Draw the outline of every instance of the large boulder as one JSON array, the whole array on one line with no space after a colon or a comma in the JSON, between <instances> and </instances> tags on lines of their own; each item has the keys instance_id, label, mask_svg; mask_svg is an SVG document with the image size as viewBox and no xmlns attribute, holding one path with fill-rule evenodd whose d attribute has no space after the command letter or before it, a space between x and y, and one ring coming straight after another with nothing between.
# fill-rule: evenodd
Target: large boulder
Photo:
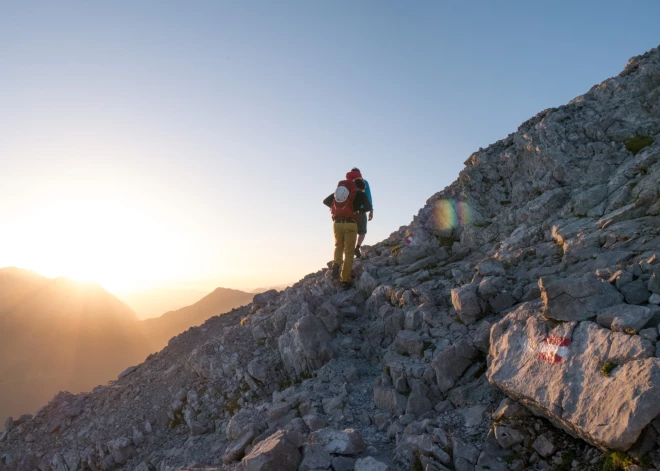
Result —
<instances>
[{"instance_id":1,"label":"large boulder","mask_svg":"<svg viewBox=\"0 0 660 471\"><path fill-rule=\"evenodd\" d=\"M604 327L606 327L616 332L623 332L631 334L638 333L652 319L654 314L652 310L648 308L640 306L627 304L621 304L604 309L597 314L597 322Z\"/></svg>"},{"instance_id":2,"label":"large boulder","mask_svg":"<svg viewBox=\"0 0 660 471\"><path fill-rule=\"evenodd\" d=\"M242 461L244 471L297 471L299 465L302 459L299 449L302 440L299 434L295 432L280 430L257 444L247 456Z\"/></svg>"},{"instance_id":3,"label":"large boulder","mask_svg":"<svg viewBox=\"0 0 660 471\"><path fill-rule=\"evenodd\" d=\"M577 321L586 320L596 316L600 310L623 302L623 297L616 288L607 282L597 278L592 274L587 274L579 278L567 278L551 280L539 279L539 285L543 302L543 315L549 318L562 321Z\"/></svg>"},{"instance_id":4,"label":"large boulder","mask_svg":"<svg viewBox=\"0 0 660 471\"><path fill-rule=\"evenodd\" d=\"M488 377L490 382L537 414L546 418L569 433L599 447L626 451L634 444L644 429L660 412L660 359L655 358L652 344L638 336L610 331L592 322L566 322L558 324L543 317L540 308L532 309L524 304L495 325L491 332Z\"/></svg>"},{"instance_id":5,"label":"large boulder","mask_svg":"<svg viewBox=\"0 0 660 471\"><path fill-rule=\"evenodd\" d=\"M323 445L328 453L353 456L360 454L365 448L365 443L357 431L351 428L343 430L338 430L328 427L312 433L309 438L310 443Z\"/></svg>"},{"instance_id":6,"label":"large boulder","mask_svg":"<svg viewBox=\"0 0 660 471\"><path fill-rule=\"evenodd\" d=\"M133 443L130 438L125 437L121 437L108 443L108 448L115 462L120 464L124 464L130 457L133 453L134 449Z\"/></svg>"},{"instance_id":7,"label":"large boulder","mask_svg":"<svg viewBox=\"0 0 660 471\"><path fill-rule=\"evenodd\" d=\"M384 305L389 305L389 301L391 297L393 290L391 286L387 285L381 285L376 287L367 300L365 304L365 314L368 316L375 316Z\"/></svg>"},{"instance_id":8,"label":"large boulder","mask_svg":"<svg viewBox=\"0 0 660 471\"><path fill-rule=\"evenodd\" d=\"M482 305L476 293L468 287L457 288L451 290L451 297L453 306L462 322L466 325L469 325L483 317L483 312Z\"/></svg>"},{"instance_id":9,"label":"large boulder","mask_svg":"<svg viewBox=\"0 0 660 471\"><path fill-rule=\"evenodd\" d=\"M398 354L405 355L421 355L424 345L420 335L416 332L409 330L403 330L397 333L394 344Z\"/></svg>"},{"instance_id":10,"label":"large boulder","mask_svg":"<svg viewBox=\"0 0 660 471\"><path fill-rule=\"evenodd\" d=\"M298 470L299 471L310 471L318 469L326 469L330 467L331 463L331 456L323 446L318 444L311 444L304 447L303 459Z\"/></svg>"},{"instance_id":11,"label":"large boulder","mask_svg":"<svg viewBox=\"0 0 660 471\"><path fill-rule=\"evenodd\" d=\"M356 284L357 289L364 291L367 295L371 295L371 294L378 285L378 281L368 272L365 270L357 281Z\"/></svg>"},{"instance_id":12,"label":"large boulder","mask_svg":"<svg viewBox=\"0 0 660 471\"><path fill-rule=\"evenodd\" d=\"M309 314L297 321L289 332L280 336L278 343L279 352L286 370L289 374L299 376L304 373L308 374L322 366L333 357L330 344L331 338L325 326L316 316Z\"/></svg>"},{"instance_id":13,"label":"large boulder","mask_svg":"<svg viewBox=\"0 0 660 471\"><path fill-rule=\"evenodd\" d=\"M279 291L272 289L255 295L253 299L253 304L260 307L265 306L279 295Z\"/></svg>"},{"instance_id":14,"label":"large boulder","mask_svg":"<svg viewBox=\"0 0 660 471\"><path fill-rule=\"evenodd\" d=\"M453 387L456 381L471 364L478 353L477 349L464 339L451 347L439 353L431 364L435 372L437 384L440 391L444 393Z\"/></svg>"}]
</instances>

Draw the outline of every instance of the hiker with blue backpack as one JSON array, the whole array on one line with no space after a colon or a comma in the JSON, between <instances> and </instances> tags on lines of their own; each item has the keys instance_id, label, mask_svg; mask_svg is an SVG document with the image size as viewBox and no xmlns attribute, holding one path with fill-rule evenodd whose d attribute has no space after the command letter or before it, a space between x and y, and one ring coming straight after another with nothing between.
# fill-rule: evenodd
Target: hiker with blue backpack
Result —
<instances>
[{"instance_id":1,"label":"hiker with blue backpack","mask_svg":"<svg viewBox=\"0 0 660 471\"><path fill-rule=\"evenodd\" d=\"M360 213L358 223L358 233L357 244L355 250L355 257L360 258L361 256L361 246L366 236L367 230L367 220L370 221L373 219L373 202L368 181L362 177L360 170L357 168L352 168L350 172L346 174L346 180L353 180L360 179L364 181L365 187L364 191L372 208L368 212L368 218L366 212Z\"/></svg>"},{"instance_id":2,"label":"hiker with blue backpack","mask_svg":"<svg viewBox=\"0 0 660 471\"><path fill-rule=\"evenodd\" d=\"M358 234L358 222L361 214L365 214L373 209L365 192L366 186L362 179L351 180L347 179L339 182L335 191L322 202L331 209L335 242L335 247L332 271L332 279L340 279L342 288L347 289L352 288L352 268Z\"/></svg>"}]
</instances>

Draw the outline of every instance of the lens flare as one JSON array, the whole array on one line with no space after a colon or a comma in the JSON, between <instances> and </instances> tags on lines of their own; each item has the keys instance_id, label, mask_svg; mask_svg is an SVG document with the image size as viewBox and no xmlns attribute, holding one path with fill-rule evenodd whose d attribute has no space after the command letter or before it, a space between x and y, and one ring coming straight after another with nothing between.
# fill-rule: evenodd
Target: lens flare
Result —
<instances>
[{"instance_id":1,"label":"lens flare","mask_svg":"<svg viewBox=\"0 0 660 471\"><path fill-rule=\"evenodd\" d=\"M454 229L460 226L468 223L472 220L471 207L466 203L462 201L455 201L446 199L436 201L434 211L436 229L444 231Z\"/></svg>"}]
</instances>

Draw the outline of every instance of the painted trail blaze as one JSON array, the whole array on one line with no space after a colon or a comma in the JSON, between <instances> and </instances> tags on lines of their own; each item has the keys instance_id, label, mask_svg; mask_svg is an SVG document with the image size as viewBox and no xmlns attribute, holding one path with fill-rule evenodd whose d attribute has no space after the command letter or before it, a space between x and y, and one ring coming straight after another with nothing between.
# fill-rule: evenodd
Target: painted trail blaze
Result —
<instances>
[{"instance_id":1,"label":"painted trail blaze","mask_svg":"<svg viewBox=\"0 0 660 471\"><path fill-rule=\"evenodd\" d=\"M537 358L540 361L550 364L561 364L564 358L569 352L570 339L569 338L554 336L549 336L539 344Z\"/></svg>"}]
</instances>

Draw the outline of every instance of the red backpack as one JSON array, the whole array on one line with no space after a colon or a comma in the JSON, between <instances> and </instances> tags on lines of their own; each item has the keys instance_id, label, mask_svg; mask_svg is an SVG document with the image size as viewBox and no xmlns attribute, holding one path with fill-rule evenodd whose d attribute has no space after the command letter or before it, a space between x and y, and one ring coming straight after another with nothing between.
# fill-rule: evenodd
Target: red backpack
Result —
<instances>
[{"instance_id":1,"label":"red backpack","mask_svg":"<svg viewBox=\"0 0 660 471\"><path fill-rule=\"evenodd\" d=\"M358 220L358 215L354 213L353 202L357 193L357 187L354 181L346 180L341 180L338 184L334 194L335 198L331 208L331 212L333 220L340 219L351 219L357 222Z\"/></svg>"}]
</instances>

